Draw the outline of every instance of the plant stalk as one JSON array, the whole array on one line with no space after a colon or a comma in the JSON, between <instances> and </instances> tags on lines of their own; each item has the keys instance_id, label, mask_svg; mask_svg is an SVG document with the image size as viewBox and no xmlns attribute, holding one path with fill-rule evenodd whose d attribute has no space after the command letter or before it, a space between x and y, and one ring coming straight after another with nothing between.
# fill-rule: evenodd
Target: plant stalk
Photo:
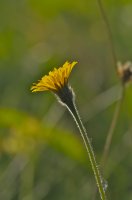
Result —
<instances>
[{"instance_id":1,"label":"plant stalk","mask_svg":"<svg viewBox=\"0 0 132 200\"><path fill-rule=\"evenodd\" d=\"M74 99L73 102L68 105L67 106L67 107L74 119L79 130L84 143L88 154L89 158L96 181L97 186L99 191L100 196L102 200L106 200L106 196L105 191L103 185L103 183L100 172L97 165L94 152L89 138L87 134L86 130L82 122L79 114L75 104Z\"/></svg>"},{"instance_id":2,"label":"plant stalk","mask_svg":"<svg viewBox=\"0 0 132 200\"><path fill-rule=\"evenodd\" d=\"M119 115L121 108L122 103L124 98L124 94L125 90L124 86L122 86L121 96L119 101L117 102L114 113L111 124L110 123L110 127L107 135L106 141L104 147L103 153L101 161L101 166L104 171L104 167L106 163L110 149L110 148L112 141L112 140L116 126Z\"/></svg>"},{"instance_id":3,"label":"plant stalk","mask_svg":"<svg viewBox=\"0 0 132 200\"><path fill-rule=\"evenodd\" d=\"M113 63L114 65L116 73L117 71L117 58L114 44L113 40L113 36L109 22L109 20L108 20L106 12L103 5L102 0L97 0L98 5L100 10L100 12L104 21L105 27L106 25L106 29L108 36L109 41L107 42L109 42L109 46L110 46L113 59Z\"/></svg>"}]
</instances>

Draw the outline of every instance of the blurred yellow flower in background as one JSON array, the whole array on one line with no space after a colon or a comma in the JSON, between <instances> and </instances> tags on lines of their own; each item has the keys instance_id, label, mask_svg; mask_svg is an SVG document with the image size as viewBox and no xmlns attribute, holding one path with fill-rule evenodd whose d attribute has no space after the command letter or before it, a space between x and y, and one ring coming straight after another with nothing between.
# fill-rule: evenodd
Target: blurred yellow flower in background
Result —
<instances>
[{"instance_id":1,"label":"blurred yellow flower in background","mask_svg":"<svg viewBox=\"0 0 132 200\"><path fill-rule=\"evenodd\" d=\"M117 72L122 81L123 84L130 83L128 82L132 81L132 62L128 61L123 64L120 62L117 63Z\"/></svg>"}]
</instances>

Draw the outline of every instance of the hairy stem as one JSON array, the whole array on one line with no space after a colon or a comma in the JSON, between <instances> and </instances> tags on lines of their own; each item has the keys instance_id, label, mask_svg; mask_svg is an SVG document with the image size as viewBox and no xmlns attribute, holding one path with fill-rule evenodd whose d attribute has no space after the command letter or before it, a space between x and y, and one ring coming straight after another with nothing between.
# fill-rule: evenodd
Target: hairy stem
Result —
<instances>
[{"instance_id":1,"label":"hairy stem","mask_svg":"<svg viewBox=\"0 0 132 200\"><path fill-rule=\"evenodd\" d=\"M94 153L92 147L91 143L84 126L80 118L78 111L76 107L75 102L72 102L72 104L67 105L67 107L74 119L76 123L78 128L79 128L80 133L86 148L89 158L96 181L97 186L100 194L100 196L102 200L106 200L106 196L105 191L103 185L103 183L99 169L98 169Z\"/></svg>"}]
</instances>

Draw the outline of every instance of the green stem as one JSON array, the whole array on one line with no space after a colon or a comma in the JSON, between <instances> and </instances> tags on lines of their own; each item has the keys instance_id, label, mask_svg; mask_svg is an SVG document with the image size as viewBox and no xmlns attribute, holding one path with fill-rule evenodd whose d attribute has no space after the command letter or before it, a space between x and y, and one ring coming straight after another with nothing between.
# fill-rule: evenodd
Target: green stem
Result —
<instances>
[{"instance_id":1,"label":"green stem","mask_svg":"<svg viewBox=\"0 0 132 200\"><path fill-rule=\"evenodd\" d=\"M110 46L113 59L115 69L117 72L117 58L114 44L113 40L113 36L109 22L108 17L107 19L107 15L103 5L102 0L97 0L100 11L101 14L104 21L104 23L106 27L106 29L108 36L109 41L107 42L109 42L109 46Z\"/></svg>"},{"instance_id":2,"label":"green stem","mask_svg":"<svg viewBox=\"0 0 132 200\"><path fill-rule=\"evenodd\" d=\"M104 167L106 163L110 149L110 148L112 141L112 140L116 126L120 111L122 103L124 98L124 94L125 90L124 86L122 86L121 97L119 101L120 102L117 102L116 106L112 120L107 136L104 148L102 157L101 161L101 165L104 171Z\"/></svg>"},{"instance_id":3,"label":"green stem","mask_svg":"<svg viewBox=\"0 0 132 200\"><path fill-rule=\"evenodd\" d=\"M101 177L99 169L98 169L94 153L92 147L91 143L84 126L80 118L78 111L76 107L75 102L72 102L72 105L71 103L68 105L67 106L68 109L72 115L77 125L77 127L78 127L81 134L81 136L85 145L89 158L96 181L96 185L97 184L101 199L104 200L106 200L106 196L105 191L103 186L103 182Z\"/></svg>"}]
</instances>

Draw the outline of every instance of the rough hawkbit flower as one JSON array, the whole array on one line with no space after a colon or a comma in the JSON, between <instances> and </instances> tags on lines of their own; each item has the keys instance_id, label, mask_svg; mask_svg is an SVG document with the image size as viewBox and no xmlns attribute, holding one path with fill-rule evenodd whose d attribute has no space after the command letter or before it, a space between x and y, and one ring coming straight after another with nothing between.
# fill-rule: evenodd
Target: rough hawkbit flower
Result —
<instances>
[{"instance_id":1,"label":"rough hawkbit flower","mask_svg":"<svg viewBox=\"0 0 132 200\"><path fill-rule=\"evenodd\" d=\"M71 101L73 101L74 95L74 93L72 89L69 85L68 83L68 79L73 68L77 62L71 62L73 63L65 62L63 66L58 68L59 69L54 68L54 70L48 73L50 74L43 76L41 80L37 83L34 83L32 87L31 88L32 92L44 91L48 90L53 92L58 97L59 97L60 102L67 105L71 104Z\"/></svg>"},{"instance_id":2,"label":"rough hawkbit flower","mask_svg":"<svg viewBox=\"0 0 132 200\"><path fill-rule=\"evenodd\" d=\"M128 61L129 62L127 62L123 64L120 62L117 63L117 72L122 81L123 84L125 84L131 81L132 81L132 63Z\"/></svg>"},{"instance_id":3,"label":"rough hawkbit flower","mask_svg":"<svg viewBox=\"0 0 132 200\"><path fill-rule=\"evenodd\" d=\"M44 91L48 90L54 93L62 104L65 105L71 114L76 123L77 126L79 130L85 146L87 151L88 155L94 174L99 191L101 199L104 200L106 200L105 190L103 186L102 179L99 169L98 169L94 153L92 148L91 143L88 136L84 126L80 118L80 116L77 109L75 104L75 100L74 93L72 89L69 85L68 83L68 79L73 68L77 62L71 62L73 63L65 62L63 66L58 68L59 69L54 68L54 70L48 73L50 74L43 76L41 80L37 83L34 83L32 87L31 88L32 92Z\"/></svg>"}]
</instances>

